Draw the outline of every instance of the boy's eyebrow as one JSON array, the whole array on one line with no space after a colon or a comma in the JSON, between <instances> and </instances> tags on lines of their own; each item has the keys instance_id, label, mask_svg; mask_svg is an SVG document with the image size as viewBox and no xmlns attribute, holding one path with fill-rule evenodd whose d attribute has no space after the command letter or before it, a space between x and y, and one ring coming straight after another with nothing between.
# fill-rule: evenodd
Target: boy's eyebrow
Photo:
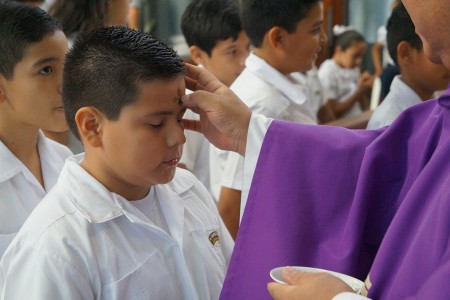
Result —
<instances>
[{"instance_id":1,"label":"boy's eyebrow","mask_svg":"<svg viewBox=\"0 0 450 300\"><path fill-rule=\"evenodd\" d=\"M226 50L233 49L231 48L236 48L236 45L234 44L232 44L228 46L224 49Z\"/></svg>"},{"instance_id":2,"label":"boy's eyebrow","mask_svg":"<svg viewBox=\"0 0 450 300\"><path fill-rule=\"evenodd\" d=\"M186 108L183 108L178 111L179 112L167 111L158 111L151 113L150 113L146 115L147 117L152 116L159 116L172 115L176 114L183 113L186 111Z\"/></svg>"},{"instance_id":3,"label":"boy's eyebrow","mask_svg":"<svg viewBox=\"0 0 450 300\"><path fill-rule=\"evenodd\" d=\"M320 21L315 22L312 27L322 26L324 24L324 20L320 20Z\"/></svg>"},{"instance_id":4,"label":"boy's eyebrow","mask_svg":"<svg viewBox=\"0 0 450 300\"><path fill-rule=\"evenodd\" d=\"M33 66L37 66L49 63L54 62L58 60L56 57L45 57L47 58L43 58L34 63Z\"/></svg>"}]
</instances>

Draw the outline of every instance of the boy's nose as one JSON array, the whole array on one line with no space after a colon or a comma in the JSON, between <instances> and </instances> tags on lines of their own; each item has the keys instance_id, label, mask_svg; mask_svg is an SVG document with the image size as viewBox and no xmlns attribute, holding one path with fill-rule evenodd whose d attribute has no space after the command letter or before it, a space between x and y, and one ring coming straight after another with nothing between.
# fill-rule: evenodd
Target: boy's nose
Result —
<instances>
[{"instance_id":1,"label":"boy's nose","mask_svg":"<svg viewBox=\"0 0 450 300\"><path fill-rule=\"evenodd\" d=\"M184 133L184 129L180 126L178 125L176 128L172 129L170 134L168 138L168 146L173 147L171 146L181 145L185 143L186 142L186 138Z\"/></svg>"},{"instance_id":2,"label":"boy's nose","mask_svg":"<svg viewBox=\"0 0 450 300\"><path fill-rule=\"evenodd\" d=\"M240 67L243 69L245 66L245 62L248 56L248 53L247 55L243 55L241 58L240 63Z\"/></svg>"}]
</instances>

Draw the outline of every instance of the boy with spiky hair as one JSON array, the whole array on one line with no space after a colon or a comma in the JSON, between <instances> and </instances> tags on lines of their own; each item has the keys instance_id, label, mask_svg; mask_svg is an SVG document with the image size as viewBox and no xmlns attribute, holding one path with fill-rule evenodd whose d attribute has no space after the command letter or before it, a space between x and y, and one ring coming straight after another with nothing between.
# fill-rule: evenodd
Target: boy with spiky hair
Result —
<instances>
[{"instance_id":1,"label":"boy with spiky hair","mask_svg":"<svg viewBox=\"0 0 450 300\"><path fill-rule=\"evenodd\" d=\"M191 173L177 167L185 140L182 119L185 109L179 101L185 90L183 62L176 52L147 34L124 27L110 27L94 30L77 41L67 57L64 71L63 100L70 129L82 139L86 152L68 159L54 188L35 211L9 248L0 264L0 284L5 298L66 299L218 299L233 246L233 242L219 216L214 202L204 187Z\"/></svg>"}]
</instances>

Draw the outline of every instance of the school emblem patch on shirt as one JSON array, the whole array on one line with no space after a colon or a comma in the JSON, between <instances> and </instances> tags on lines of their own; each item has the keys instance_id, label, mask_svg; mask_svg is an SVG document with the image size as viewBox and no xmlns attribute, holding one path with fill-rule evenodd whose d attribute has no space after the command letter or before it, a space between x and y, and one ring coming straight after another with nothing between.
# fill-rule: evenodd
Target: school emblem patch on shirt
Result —
<instances>
[{"instance_id":1,"label":"school emblem patch on shirt","mask_svg":"<svg viewBox=\"0 0 450 300\"><path fill-rule=\"evenodd\" d=\"M213 246L218 242L219 242L219 236L217 232L218 231L213 231L209 236L208 238L209 240Z\"/></svg>"}]
</instances>

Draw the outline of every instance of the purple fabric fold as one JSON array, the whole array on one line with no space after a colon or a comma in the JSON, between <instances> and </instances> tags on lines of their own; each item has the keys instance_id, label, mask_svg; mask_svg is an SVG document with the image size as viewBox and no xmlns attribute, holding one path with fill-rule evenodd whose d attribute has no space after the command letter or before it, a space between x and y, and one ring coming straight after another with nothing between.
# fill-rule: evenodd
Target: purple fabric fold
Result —
<instances>
[{"instance_id":1,"label":"purple fabric fold","mask_svg":"<svg viewBox=\"0 0 450 300\"><path fill-rule=\"evenodd\" d=\"M437 100L430 100L406 110L390 127L374 131L354 130L332 127L303 125L274 120L267 133L261 151L229 268L220 299L271 299L265 287L271 281L269 273L272 268L289 265L317 267L344 273L365 280L370 272L369 297L376 299L449 299L450 288L447 283L450 277L450 89Z\"/></svg>"}]
</instances>

